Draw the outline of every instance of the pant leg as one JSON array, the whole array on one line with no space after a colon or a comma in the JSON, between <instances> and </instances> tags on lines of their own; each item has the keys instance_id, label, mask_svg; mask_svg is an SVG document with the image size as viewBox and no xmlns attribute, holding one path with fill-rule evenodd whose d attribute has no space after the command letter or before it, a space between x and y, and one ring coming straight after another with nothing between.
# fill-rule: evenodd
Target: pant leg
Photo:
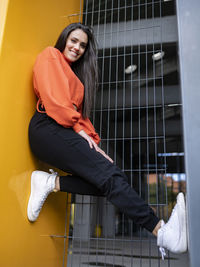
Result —
<instances>
[{"instance_id":1,"label":"pant leg","mask_svg":"<svg viewBox=\"0 0 200 267\"><path fill-rule=\"evenodd\" d=\"M104 195L101 190L97 188L97 187L90 183L80 177L73 175L69 175L65 176L60 176L60 191L76 194L86 195L99 196L104 196Z\"/></svg>"},{"instance_id":2,"label":"pant leg","mask_svg":"<svg viewBox=\"0 0 200 267\"><path fill-rule=\"evenodd\" d=\"M136 192L127 182L127 178L123 172L114 164L109 161L101 154L94 149L90 148L87 141L78 134L74 132L72 128L65 128L59 125L45 114L36 113L30 124L29 131L29 139L32 150L37 157L46 162L64 171L72 173L74 176L79 177L98 188L107 199L132 219L135 223L140 225L152 232L159 220L155 215L152 209L140 198Z\"/></svg>"}]
</instances>

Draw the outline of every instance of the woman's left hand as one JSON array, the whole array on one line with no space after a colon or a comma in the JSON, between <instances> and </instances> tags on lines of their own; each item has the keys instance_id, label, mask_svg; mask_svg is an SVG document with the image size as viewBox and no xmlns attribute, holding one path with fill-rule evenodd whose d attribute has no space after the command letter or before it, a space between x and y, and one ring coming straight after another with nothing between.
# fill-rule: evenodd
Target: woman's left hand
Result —
<instances>
[{"instance_id":1,"label":"woman's left hand","mask_svg":"<svg viewBox=\"0 0 200 267\"><path fill-rule=\"evenodd\" d=\"M100 153L111 162L113 163L113 160L100 148L99 147L90 136L87 135L84 130L81 130L81 131L77 133L80 135L88 142L91 149L93 148L98 152Z\"/></svg>"},{"instance_id":2,"label":"woman's left hand","mask_svg":"<svg viewBox=\"0 0 200 267\"><path fill-rule=\"evenodd\" d=\"M84 130L82 130L79 132L77 133L82 136L89 144L90 148L95 148L97 150L98 145L94 142L94 140L89 137L91 136L88 136Z\"/></svg>"},{"instance_id":3,"label":"woman's left hand","mask_svg":"<svg viewBox=\"0 0 200 267\"><path fill-rule=\"evenodd\" d=\"M97 151L100 153L112 163L114 162L102 149L97 146L98 147Z\"/></svg>"}]
</instances>

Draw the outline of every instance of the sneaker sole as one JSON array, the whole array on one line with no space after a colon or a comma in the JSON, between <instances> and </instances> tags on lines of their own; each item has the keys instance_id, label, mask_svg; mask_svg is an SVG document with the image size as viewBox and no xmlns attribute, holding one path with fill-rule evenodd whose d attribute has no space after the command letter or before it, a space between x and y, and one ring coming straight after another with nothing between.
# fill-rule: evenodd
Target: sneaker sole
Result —
<instances>
[{"instance_id":1,"label":"sneaker sole","mask_svg":"<svg viewBox=\"0 0 200 267\"><path fill-rule=\"evenodd\" d=\"M181 233L180 240L180 244L182 244L182 245L179 251L176 252L178 253L182 253L187 251L187 239L186 222L186 210L185 199L183 193L179 193L177 197L177 203L179 204L180 208L178 210L178 218L180 219L179 222L181 226Z\"/></svg>"}]
</instances>

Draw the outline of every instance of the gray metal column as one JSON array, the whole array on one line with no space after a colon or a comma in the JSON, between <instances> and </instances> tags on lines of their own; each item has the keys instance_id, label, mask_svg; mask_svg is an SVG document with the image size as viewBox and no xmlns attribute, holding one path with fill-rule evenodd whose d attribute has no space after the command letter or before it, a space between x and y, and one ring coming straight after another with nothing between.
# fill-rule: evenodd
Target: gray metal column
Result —
<instances>
[{"instance_id":1,"label":"gray metal column","mask_svg":"<svg viewBox=\"0 0 200 267\"><path fill-rule=\"evenodd\" d=\"M79 239L81 243L81 241L88 241L90 237L91 233L90 232L90 211L91 207L90 202L90 196L84 195L85 196L80 195L76 195L76 199L75 218L74 223L73 236L75 239L75 240Z\"/></svg>"},{"instance_id":2,"label":"gray metal column","mask_svg":"<svg viewBox=\"0 0 200 267\"><path fill-rule=\"evenodd\" d=\"M199 31L200 27L200 0L194 0L190 1L186 0L177 0L177 11L178 25L179 43L180 71L182 92L183 108L184 137L185 153L185 161L187 180L187 195L188 217L189 239L189 248L191 267L200 267L200 196L200 35Z\"/></svg>"}]
</instances>

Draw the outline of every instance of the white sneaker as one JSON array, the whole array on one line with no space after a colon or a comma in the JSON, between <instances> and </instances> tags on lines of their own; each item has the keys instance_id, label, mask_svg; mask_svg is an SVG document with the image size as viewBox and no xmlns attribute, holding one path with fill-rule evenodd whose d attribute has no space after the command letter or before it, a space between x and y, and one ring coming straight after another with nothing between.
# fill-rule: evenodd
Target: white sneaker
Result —
<instances>
[{"instance_id":1,"label":"white sneaker","mask_svg":"<svg viewBox=\"0 0 200 267\"><path fill-rule=\"evenodd\" d=\"M38 217L41 209L49 193L53 192L55 188L55 180L57 175L58 174L52 171L54 170L50 170L51 174L41 171L34 171L31 176L31 192L28 204L27 212L28 220L32 222L37 220Z\"/></svg>"},{"instance_id":2,"label":"white sneaker","mask_svg":"<svg viewBox=\"0 0 200 267\"><path fill-rule=\"evenodd\" d=\"M177 197L177 203L174 208L170 217L170 218L166 224L162 223L161 227L158 231L157 241L157 245L161 247L160 250L162 255L162 249L165 248L174 253L182 253L186 251L187 249L187 243L186 222L186 213L185 202L183 193L179 193Z\"/></svg>"}]
</instances>

